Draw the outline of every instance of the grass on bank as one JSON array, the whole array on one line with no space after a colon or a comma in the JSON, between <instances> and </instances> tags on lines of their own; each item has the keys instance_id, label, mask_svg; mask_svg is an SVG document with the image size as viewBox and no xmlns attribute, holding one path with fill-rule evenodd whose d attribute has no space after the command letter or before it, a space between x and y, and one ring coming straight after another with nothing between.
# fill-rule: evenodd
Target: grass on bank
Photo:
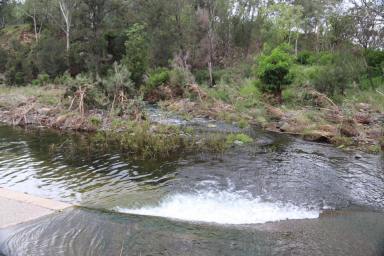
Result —
<instances>
[{"instance_id":1,"label":"grass on bank","mask_svg":"<svg viewBox=\"0 0 384 256\"><path fill-rule=\"evenodd\" d=\"M28 101L29 100L33 100L43 105L52 106L57 106L61 101L65 92L64 88L56 86L46 86L42 87L36 86L14 87L11 87L0 85L0 107L4 108L9 109L13 108Z\"/></svg>"}]
</instances>

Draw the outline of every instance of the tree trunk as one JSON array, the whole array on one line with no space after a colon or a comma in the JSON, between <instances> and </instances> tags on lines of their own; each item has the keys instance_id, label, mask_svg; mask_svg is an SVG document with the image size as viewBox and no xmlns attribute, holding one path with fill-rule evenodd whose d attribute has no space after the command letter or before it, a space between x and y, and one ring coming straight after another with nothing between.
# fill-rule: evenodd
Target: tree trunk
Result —
<instances>
[{"instance_id":1,"label":"tree trunk","mask_svg":"<svg viewBox=\"0 0 384 256\"><path fill-rule=\"evenodd\" d=\"M282 104L283 102L283 88L282 90L281 86L278 86L276 89L275 94L274 92L276 100L278 104Z\"/></svg>"},{"instance_id":2,"label":"tree trunk","mask_svg":"<svg viewBox=\"0 0 384 256\"><path fill-rule=\"evenodd\" d=\"M69 26L67 26L66 35L66 50L68 54L70 50L70 31Z\"/></svg>"},{"instance_id":3,"label":"tree trunk","mask_svg":"<svg viewBox=\"0 0 384 256\"><path fill-rule=\"evenodd\" d=\"M38 36L37 25L36 16L33 16L32 19L33 19L34 27L35 40L36 42L37 43L39 39Z\"/></svg>"},{"instance_id":4,"label":"tree trunk","mask_svg":"<svg viewBox=\"0 0 384 256\"><path fill-rule=\"evenodd\" d=\"M280 88L276 90L275 93L275 97L277 101L278 104L282 104L283 102L282 93L282 89Z\"/></svg>"},{"instance_id":5,"label":"tree trunk","mask_svg":"<svg viewBox=\"0 0 384 256\"><path fill-rule=\"evenodd\" d=\"M213 22L214 10L213 3L210 2L209 7L208 5L209 24L208 30L209 46L209 53L208 69L210 78L209 85L211 87L215 86L214 85L213 70L213 58L214 54L213 35L214 30L213 26Z\"/></svg>"},{"instance_id":6,"label":"tree trunk","mask_svg":"<svg viewBox=\"0 0 384 256\"><path fill-rule=\"evenodd\" d=\"M213 87L214 85L213 73L212 68L212 64L211 59L208 63L209 79L210 79L209 82L210 87Z\"/></svg>"}]
</instances>

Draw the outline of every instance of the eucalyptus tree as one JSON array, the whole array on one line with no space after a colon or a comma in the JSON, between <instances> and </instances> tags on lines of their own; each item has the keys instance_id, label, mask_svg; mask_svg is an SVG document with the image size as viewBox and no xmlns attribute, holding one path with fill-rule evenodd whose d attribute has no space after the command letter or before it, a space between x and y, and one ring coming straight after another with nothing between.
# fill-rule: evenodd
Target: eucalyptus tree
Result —
<instances>
[{"instance_id":1,"label":"eucalyptus tree","mask_svg":"<svg viewBox=\"0 0 384 256\"><path fill-rule=\"evenodd\" d=\"M107 31L119 25L109 21L123 22L123 17L120 21L120 14L124 12L126 4L124 0L81 0L78 10L79 11L77 29L81 34L80 39L85 47L86 57L89 68L92 70L95 77L100 74L102 63L106 54L106 41L104 36Z\"/></svg>"},{"instance_id":2,"label":"eucalyptus tree","mask_svg":"<svg viewBox=\"0 0 384 256\"><path fill-rule=\"evenodd\" d=\"M355 38L356 42L366 49L371 48L378 49L384 47L384 1L382 0L380 1L376 0L374 1L353 1L354 6L350 10L350 14L353 18L356 31L355 32Z\"/></svg>"},{"instance_id":3,"label":"eucalyptus tree","mask_svg":"<svg viewBox=\"0 0 384 256\"><path fill-rule=\"evenodd\" d=\"M5 26L6 20L6 13L9 2L9 0L0 0L0 28L3 28Z\"/></svg>"},{"instance_id":4,"label":"eucalyptus tree","mask_svg":"<svg viewBox=\"0 0 384 256\"><path fill-rule=\"evenodd\" d=\"M281 35L288 40L288 44L291 44L293 35L295 37L295 50L296 56L298 51L298 44L299 36L303 22L302 18L303 16L303 7L299 5L293 5L285 3L278 3L272 5L268 8L269 16L272 21L275 25L277 29L277 33Z\"/></svg>"},{"instance_id":5,"label":"eucalyptus tree","mask_svg":"<svg viewBox=\"0 0 384 256\"><path fill-rule=\"evenodd\" d=\"M65 34L66 38L66 50L68 54L70 50L70 43L71 31L73 19L73 14L78 6L79 2L78 0L56 0L61 14L62 16L62 21L63 21L60 25L60 27Z\"/></svg>"},{"instance_id":6,"label":"eucalyptus tree","mask_svg":"<svg viewBox=\"0 0 384 256\"><path fill-rule=\"evenodd\" d=\"M23 15L24 15L31 19L33 24L33 28L35 37L35 41L38 42L43 25L48 19L48 12L49 0L26 0L22 6L21 7Z\"/></svg>"}]
</instances>

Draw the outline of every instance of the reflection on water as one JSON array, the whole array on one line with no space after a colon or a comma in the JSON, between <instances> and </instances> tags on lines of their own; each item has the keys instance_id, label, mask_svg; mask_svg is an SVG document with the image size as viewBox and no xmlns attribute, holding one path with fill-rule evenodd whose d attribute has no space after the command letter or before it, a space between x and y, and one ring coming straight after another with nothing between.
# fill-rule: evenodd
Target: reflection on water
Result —
<instances>
[{"instance_id":1,"label":"reflection on water","mask_svg":"<svg viewBox=\"0 0 384 256\"><path fill-rule=\"evenodd\" d=\"M89 149L87 139L79 136L46 131L30 131L26 133L20 129L14 129L0 126L0 186L8 187L19 191L72 203L94 205L104 201L110 203L115 200L116 195L123 196L141 189L151 190L163 185L174 176L174 165L172 161L164 162L127 160L125 156L116 151L106 152Z\"/></svg>"},{"instance_id":2,"label":"reflection on water","mask_svg":"<svg viewBox=\"0 0 384 256\"><path fill-rule=\"evenodd\" d=\"M255 143L246 147L237 147L220 156L202 155L175 156L171 159L160 161L140 161L131 159L117 150L91 149L88 136L60 133L43 130L26 131L0 125L0 186L101 210L77 209L10 230L0 232L4 241L0 250L7 255L119 255L121 248L126 255L253 255L257 254L312 255L328 255L335 251L337 255L375 255L383 251L384 237L384 173L382 156L362 154L357 159L354 153L343 152L330 146L307 142L254 130ZM208 224L202 222L225 224L252 224L247 226ZM255 224L286 219L292 220L269 224ZM112 213L111 210L135 214L131 215ZM150 216L168 217L172 219L160 218Z\"/></svg>"}]
</instances>

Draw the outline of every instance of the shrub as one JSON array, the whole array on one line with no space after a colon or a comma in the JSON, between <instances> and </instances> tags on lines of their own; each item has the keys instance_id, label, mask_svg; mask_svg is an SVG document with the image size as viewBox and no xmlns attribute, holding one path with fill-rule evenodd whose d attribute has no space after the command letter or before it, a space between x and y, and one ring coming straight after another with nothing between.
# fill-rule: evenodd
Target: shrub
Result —
<instances>
[{"instance_id":1,"label":"shrub","mask_svg":"<svg viewBox=\"0 0 384 256\"><path fill-rule=\"evenodd\" d=\"M259 60L259 64L258 66L257 73L262 82L262 89L265 91L269 91L274 93L281 103L282 97L281 93L285 85L289 85L292 81L292 77L290 74L290 66L292 65L293 59L286 45L281 45L273 50L270 54L266 55L262 55Z\"/></svg>"},{"instance_id":2,"label":"shrub","mask_svg":"<svg viewBox=\"0 0 384 256\"><path fill-rule=\"evenodd\" d=\"M318 72L314 78L313 78L312 82L315 87L315 89L319 91L327 94L333 96L337 92L344 94L350 81L348 76L346 74L344 68L337 65L329 65L318 68Z\"/></svg>"},{"instance_id":3,"label":"shrub","mask_svg":"<svg viewBox=\"0 0 384 256\"><path fill-rule=\"evenodd\" d=\"M4 49L0 48L0 72L4 72L6 68L6 66L8 59L8 52Z\"/></svg>"},{"instance_id":4,"label":"shrub","mask_svg":"<svg viewBox=\"0 0 384 256\"><path fill-rule=\"evenodd\" d=\"M92 125L96 127L100 127L102 125L102 121L101 117L97 116L91 116L89 119L89 121Z\"/></svg>"},{"instance_id":5,"label":"shrub","mask_svg":"<svg viewBox=\"0 0 384 256\"><path fill-rule=\"evenodd\" d=\"M303 51L299 53L298 54L296 60L299 64L306 65L312 64L314 60L313 55L314 54L308 51Z\"/></svg>"},{"instance_id":6,"label":"shrub","mask_svg":"<svg viewBox=\"0 0 384 256\"><path fill-rule=\"evenodd\" d=\"M32 81L32 85L41 86L47 85L49 83L50 79L48 74L39 74L37 78L38 79L36 79Z\"/></svg>"},{"instance_id":7,"label":"shrub","mask_svg":"<svg viewBox=\"0 0 384 256\"><path fill-rule=\"evenodd\" d=\"M365 51L364 56L366 60L368 66L369 72L372 76L382 76L384 71L384 51L368 49L368 50Z\"/></svg>"},{"instance_id":8,"label":"shrub","mask_svg":"<svg viewBox=\"0 0 384 256\"><path fill-rule=\"evenodd\" d=\"M69 97L73 100L76 96L76 92L81 88L86 90L86 92L84 100L84 104L87 109L94 107L102 108L105 107L110 101L105 97L105 93L102 91L100 89L94 81L88 75L80 74L74 78L70 77L66 77L66 80L63 79L65 85L67 86L67 90L65 94L65 98ZM79 103L79 99L78 96L74 103L78 105Z\"/></svg>"},{"instance_id":9,"label":"shrub","mask_svg":"<svg viewBox=\"0 0 384 256\"><path fill-rule=\"evenodd\" d=\"M311 61L314 63L316 63L320 65L329 65L333 64L335 59L335 55L329 52L321 52L313 56L314 59Z\"/></svg>"},{"instance_id":10,"label":"shrub","mask_svg":"<svg viewBox=\"0 0 384 256\"><path fill-rule=\"evenodd\" d=\"M176 86L182 87L186 87L187 85L195 83L195 79L191 72L189 70L182 68L176 67L169 71L169 81L171 86L178 87Z\"/></svg>"},{"instance_id":11,"label":"shrub","mask_svg":"<svg viewBox=\"0 0 384 256\"><path fill-rule=\"evenodd\" d=\"M227 141L226 141L228 145L231 145L235 143L235 142L239 142L241 144L248 144L253 142L253 139L249 136L245 134L241 133L237 134L231 134L227 137Z\"/></svg>"},{"instance_id":12,"label":"shrub","mask_svg":"<svg viewBox=\"0 0 384 256\"><path fill-rule=\"evenodd\" d=\"M364 78L369 81L367 81L369 85L369 87L374 88L374 89L378 87L378 85L383 83L384 79L384 51L368 49L364 52L364 56L367 64L367 68L365 77Z\"/></svg>"},{"instance_id":13,"label":"shrub","mask_svg":"<svg viewBox=\"0 0 384 256\"><path fill-rule=\"evenodd\" d=\"M285 89L282 93L282 97L284 102L287 103L293 103L297 104L297 102L295 101L297 98L297 93L295 89L293 88L289 88Z\"/></svg>"},{"instance_id":14,"label":"shrub","mask_svg":"<svg viewBox=\"0 0 384 256\"><path fill-rule=\"evenodd\" d=\"M344 95L347 88L354 82L360 81L365 69L364 61L361 55L357 54L351 54L350 50L344 50L332 54L332 60L331 64L324 65L317 67L318 71L312 74L312 82L316 89L331 96L336 96L336 94Z\"/></svg>"},{"instance_id":15,"label":"shrub","mask_svg":"<svg viewBox=\"0 0 384 256\"><path fill-rule=\"evenodd\" d=\"M146 84L150 88L148 89L153 89L157 87L165 84L168 82L169 82L170 77L169 70L164 68L159 68L150 73Z\"/></svg>"},{"instance_id":16,"label":"shrub","mask_svg":"<svg viewBox=\"0 0 384 256\"><path fill-rule=\"evenodd\" d=\"M29 82L36 76L38 72L32 57L30 55L30 50L17 41L13 41L11 47L10 52L5 69L6 71L5 75L6 79L6 83L9 85L23 85Z\"/></svg>"},{"instance_id":17,"label":"shrub","mask_svg":"<svg viewBox=\"0 0 384 256\"><path fill-rule=\"evenodd\" d=\"M230 96L228 92L229 91L225 89L227 88L222 88L220 87L216 89L211 91L210 94L211 96L224 102L230 102Z\"/></svg>"},{"instance_id":18,"label":"shrub","mask_svg":"<svg viewBox=\"0 0 384 256\"><path fill-rule=\"evenodd\" d=\"M134 92L134 88L133 83L131 80L131 74L127 67L126 66L122 64L117 64L116 61L113 65L113 68L109 70L107 75L102 81L102 87L101 89L112 99L117 96L117 94L121 92L131 94L135 93Z\"/></svg>"},{"instance_id":19,"label":"shrub","mask_svg":"<svg viewBox=\"0 0 384 256\"><path fill-rule=\"evenodd\" d=\"M232 72L230 70L222 69L217 69L219 70L214 70L212 74L215 82L226 83L228 83L227 84L232 82L233 76ZM196 81L199 84L206 84L209 82L210 76L209 78L209 73L207 69L202 69L204 70L196 70L194 73Z\"/></svg>"},{"instance_id":20,"label":"shrub","mask_svg":"<svg viewBox=\"0 0 384 256\"><path fill-rule=\"evenodd\" d=\"M258 97L260 96L259 85L260 84L259 80L251 81L247 80L243 86L241 87L239 92L241 97Z\"/></svg>"},{"instance_id":21,"label":"shrub","mask_svg":"<svg viewBox=\"0 0 384 256\"><path fill-rule=\"evenodd\" d=\"M65 44L60 40L48 35L44 35L39 41L39 42L33 51L34 53L36 65L38 69L39 73L43 73L48 74L52 78L61 75L68 69L66 52L62 49L65 49Z\"/></svg>"}]
</instances>

